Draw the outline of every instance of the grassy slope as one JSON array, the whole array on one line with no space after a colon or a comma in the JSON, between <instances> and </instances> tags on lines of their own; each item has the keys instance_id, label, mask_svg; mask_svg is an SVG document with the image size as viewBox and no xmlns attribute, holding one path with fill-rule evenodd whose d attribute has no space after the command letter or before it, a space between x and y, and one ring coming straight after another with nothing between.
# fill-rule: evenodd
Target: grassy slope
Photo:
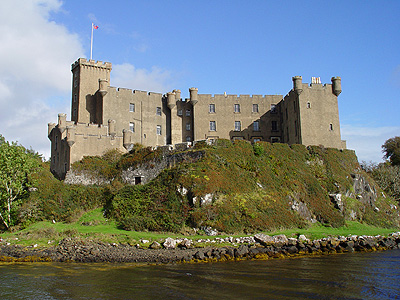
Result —
<instances>
[{"instance_id":1,"label":"grassy slope","mask_svg":"<svg viewBox=\"0 0 400 300\"><path fill-rule=\"evenodd\" d=\"M145 247L151 243L141 243L142 239L153 241L161 241L168 237L178 238L177 237L185 238L186 237L194 240L214 238L202 234L187 236L174 233L139 232L135 231L125 231L117 228L115 221L104 219L102 209L100 208L88 212L81 217L77 222L69 223L54 223L46 221L36 223L23 230L13 233L3 233L1 236L4 241L13 244L18 244L26 246L34 245L43 246L55 245L60 240L66 237L79 237L102 241L110 243L127 243L132 245L139 244ZM359 222L349 221L346 225L338 228L327 227L317 224L305 229L292 229L277 231L265 231L264 233L269 235L284 234L290 237L296 237L300 234L304 234L307 238L314 239L331 236L364 235L386 235L390 233L398 231L398 228L382 228L360 223ZM217 237L226 237L229 235L220 235ZM235 237L244 235L231 235ZM82 225L84 223L91 225Z\"/></svg>"}]
</instances>

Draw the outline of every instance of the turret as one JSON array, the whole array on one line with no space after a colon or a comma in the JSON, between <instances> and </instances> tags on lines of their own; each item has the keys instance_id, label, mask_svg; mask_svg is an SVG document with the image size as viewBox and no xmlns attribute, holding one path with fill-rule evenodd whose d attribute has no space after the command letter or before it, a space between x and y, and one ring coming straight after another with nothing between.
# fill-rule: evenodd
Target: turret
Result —
<instances>
[{"instance_id":1,"label":"turret","mask_svg":"<svg viewBox=\"0 0 400 300\"><path fill-rule=\"evenodd\" d=\"M107 93L108 85L108 80L103 79L99 79L99 90L100 94L104 97Z\"/></svg>"},{"instance_id":2,"label":"turret","mask_svg":"<svg viewBox=\"0 0 400 300\"><path fill-rule=\"evenodd\" d=\"M176 103L176 96L175 92L168 92L167 95L167 105L170 110L171 110L175 107Z\"/></svg>"},{"instance_id":3,"label":"turret","mask_svg":"<svg viewBox=\"0 0 400 300\"><path fill-rule=\"evenodd\" d=\"M66 127L66 114L63 113L59 113L58 116L58 127L61 133L63 133L65 131Z\"/></svg>"},{"instance_id":4,"label":"turret","mask_svg":"<svg viewBox=\"0 0 400 300\"><path fill-rule=\"evenodd\" d=\"M300 76L294 76L293 78L292 76L293 84L293 90L298 94L296 95L300 95L302 92L303 91L302 86L302 77Z\"/></svg>"},{"instance_id":5,"label":"turret","mask_svg":"<svg viewBox=\"0 0 400 300\"><path fill-rule=\"evenodd\" d=\"M131 136L132 138L132 131L124 129L123 132L123 145L126 150L130 151L130 150L132 147Z\"/></svg>"},{"instance_id":6,"label":"turret","mask_svg":"<svg viewBox=\"0 0 400 300\"><path fill-rule=\"evenodd\" d=\"M190 101L193 107L198 101L198 88L192 87L193 88L189 88L190 96Z\"/></svg>"},{"instance_id":7,"label":"turret","mask_svg":"<svg viewBox=\"0 0 400 300\"><path fill-rule=\"evenodd\" d=\"M173 92L174 92L176 96L176 100L179 101L181 98L181 91L179 90L174 89Z\"/></svg>"},{"instance_id":8,"label":"turret","mask_svg":"<svg viewBox=\"0 0 400 300\"><path fill-rule=\"evenodd\" d=\"M332 90L333 94L335 94L336 96L340 96L338 95L342 92L341 85L341 78L339 77L333 77L331 78L332 84Z\"/></svg>"},{"instance_id":9,"label":"turret","mask_svg":"<svg viewBox=\"0 0 400 300\"><path fill-rule=\"evenodd\" d=\"M70 148L75 142L75 134L76 130L75 126L69 126L65 129L67 130L66 136L66 140Z\"/></svg>"},{"instance_id":10,"label":"turret","mask_svg":"<svg viewBox=\"0 0 400 300\"><path fill-rule=\"evenodd\" d=\"M108 120L108 134L113 137L115 137L116 133L116 122L117 121L109 119L111 120Z\"/></svg>"},{"instance_id":11,"label":"turret","mask_svg":"<svg viewBox=\"0 0 400 300\"><path fill-rule=\"evenodd\" d=\"M52 131L56 126L56 124L54 123L48 123L48 136L50 140L50 135Z\"/></svg>"}]
</instances>

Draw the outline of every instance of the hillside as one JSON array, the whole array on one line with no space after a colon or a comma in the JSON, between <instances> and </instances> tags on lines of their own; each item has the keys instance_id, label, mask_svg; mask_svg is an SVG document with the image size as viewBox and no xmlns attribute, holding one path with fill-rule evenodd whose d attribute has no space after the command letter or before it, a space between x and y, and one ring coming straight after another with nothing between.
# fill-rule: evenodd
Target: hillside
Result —
<instances>
[{"instance_id":1,"label":"hillside","mask_svg":"<svg viewBox=\"0 0 400 300\"><path fill-rule=\"evenodd\" d=\"M243 141L232 142L225 140L218 140L216 144L211 146L199 143L194 148L183 151L166 151L162 149L154 150L137 147L127 155L121 155L114 151L107 153L102 157L87 157L73 165L72 177L78 180L85 178L98 183L102 183L100 200L95 203L103 203L106 216L115 219L120 227L129 230L172 231L177 232L190 231L194 228L211 228L224 233L250 233L259 231L290 228L304 228L314 223L320 223L327 226L338 227L344 225L346 220L357 221L376 226L387 227L399 226L399 213L396 202L384 195L373 181L360 167L354 152L350 150L327 149L322 147L307 147L300 145L272 144L264 142L253 144ZM130 181L141 173L144 184L148 178L148 183L141 185L125 184ZM92 193L97 199L99 193Z\"/></svg>"}]
</instances>

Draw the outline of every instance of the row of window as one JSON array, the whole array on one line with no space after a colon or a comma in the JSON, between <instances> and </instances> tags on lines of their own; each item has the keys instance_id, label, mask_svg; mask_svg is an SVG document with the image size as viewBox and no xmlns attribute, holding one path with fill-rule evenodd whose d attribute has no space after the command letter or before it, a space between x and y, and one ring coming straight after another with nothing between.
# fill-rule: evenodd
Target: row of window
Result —
<instances>
[{"instance_id":1,"label":"row of window","mask_svg":"<svg viewBox=\"0 0 400 300\"><path fill-rule=\"evenodd\" d=\"M214 113L216 112L216 108L215 104L209 104L209 113ZM234 112L236 113L240 113L241 111L240 104L234 104ZM258 104L253 104L252 108L252 112L254 113L258 113L259 112L259 108ZM129 111L131 112L135 112L135 104L130 102L129 107ZM160 116L162 115L162 111L161 107L157 107L156 110L156 115ZM275 104L271 104L271 113L275 113L277 112ZM191 112L188 108L185 113L186 116L190 116ZM178 115L181 116L183 115L183 111L184 110L180 109L178 111Z\"/></svg>"},{"instance_id":2,"label":"row of window","mask_svg":"<svg viewBox=\"0 0 400 300\"><path fill-rule=\"evenodd\" d=\"M209 113L215 113L216 111L216 109L215 104L209 104ZM240 104L234 104L234 113L240 113L241 111ZM258 104L253 104L252 107L252 111L253 113L257 113L259 112L259 108ZM271 113L277 113L277 109L275 104L271 104L270 111L271 109Z\"/></svg>"},{"instance_id":3,"label":"row of window","mask_svg":"<svg viewBox=\"0 0 400 300\"><path fill-rule=\"evenodd\" d=\"M234 131L241 131L241 121L235 121L234 124ZM253 131L260 131L260 126L259 121L254 121L253 124ZM272 121L271 123L271 127L272 131L278 131L278 122L276 121ZM210 121L209 125L210 131L216 131L216 121Z\"/></svg>"}]
</instances>

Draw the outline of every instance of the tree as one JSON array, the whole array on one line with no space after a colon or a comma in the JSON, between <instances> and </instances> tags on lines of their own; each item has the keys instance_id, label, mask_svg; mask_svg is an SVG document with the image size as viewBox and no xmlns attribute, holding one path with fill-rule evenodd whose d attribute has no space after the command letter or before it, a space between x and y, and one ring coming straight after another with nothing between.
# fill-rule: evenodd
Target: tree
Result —
<instances>
[{"instance_id":1,"label":"tree","mask_svg":"<svg viewBox=\"0 0 400 300\"><path fill-rule=\"evenodd\" d=\"M31 185L28 179L28 175L37 171L40 162L22 146L18 145L14 142L10 143L7 141L0 135L0 220L8 230L15 220L13 216L15 213L17 208L28 191L28 189Z\"/></svg>"},{"instance_id":2,"label":"tree","mask_svg":"<svg viewBox=\"0 0 400 300\"><path fill-rule=\"evenodd\" d=\"M394 165L400 165L400 136L399 136L388 139L382 146L384 154L385 152L384 158L389 159L391 164Z\"/></svg>"}]
</instances>

